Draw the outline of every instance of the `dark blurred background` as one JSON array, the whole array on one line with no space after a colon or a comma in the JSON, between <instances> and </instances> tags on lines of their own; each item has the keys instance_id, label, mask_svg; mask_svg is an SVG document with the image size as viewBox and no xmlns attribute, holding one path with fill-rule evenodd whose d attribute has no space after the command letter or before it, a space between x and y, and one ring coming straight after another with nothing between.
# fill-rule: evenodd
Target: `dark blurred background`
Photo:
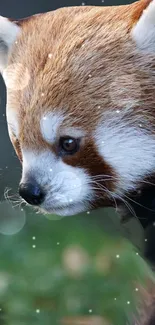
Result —
<instances>
[{"instance_id":1,"label":"dark blurred background","mask_svg":"<svg viewBox=\"0 0 155 325\"><path fill-rule=\"evenodd\" d=\"M104 209L94 212L88 212L79 216L58 220L58 216L51 216L47 219L43 216L35 213L30 209L18 206L16 199L16 194L21 174L21 168L8 136L5 113L6 97L4 84L1 77L0 82L0 200L0 325L55 324L58 320L62 324L88 324L99 325L104 324L123 325L128 321L129 313L134 307L135 295L138 291L135 281L143 282L148 271L139 256L138 249L142 250L143 246L147 239L141 226L136 219L131 219L122 229L116 212L112 209ZM50 11L64 6L95 5L101 6L125 4L124 1L96 0L92 1L64 0L59 1L39 0L29 0L25 2L18 0L0 0L0 15L8 17L18 19L42 12ZM134 243L135 248L126 241L125 237L130 239Z\"/></svg>"}]
</instances>

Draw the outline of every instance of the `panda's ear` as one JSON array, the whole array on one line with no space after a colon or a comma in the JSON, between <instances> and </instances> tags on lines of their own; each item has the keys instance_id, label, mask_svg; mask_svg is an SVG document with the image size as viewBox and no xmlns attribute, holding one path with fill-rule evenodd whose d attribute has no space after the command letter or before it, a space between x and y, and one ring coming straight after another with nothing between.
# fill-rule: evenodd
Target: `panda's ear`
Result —
<instances>
[{"instance_id":1,"label":"panda's ear","mask_svg":"<svg viewBox=\"0 0 155 325\"><path fill-rule=\"evenodd\" d=\"M4 69L5 69L7 65L8 55L11 47L15 41L20 31L20 27L15 23L17 22L12 21L9 19L2 16L0 16L0 73L2 73Z\"/></svg>"},{"instance_id":2,"label":"panda's ear","mask_svg":"<svg viewBox=\"0 0 155 325\"><path fill-rule=\"evenodd\" d=\"M139 48L139 49L144 50L151 53L152 52L154 52L155 54L155 0L148 0L144 2L147 3L148 4L144 9L138 20L135 24L131 31L132 38L133 38ZM139 6L141 3L145 1L143 0L141 1L139 1Z\"/></svg>"}]
</instances>

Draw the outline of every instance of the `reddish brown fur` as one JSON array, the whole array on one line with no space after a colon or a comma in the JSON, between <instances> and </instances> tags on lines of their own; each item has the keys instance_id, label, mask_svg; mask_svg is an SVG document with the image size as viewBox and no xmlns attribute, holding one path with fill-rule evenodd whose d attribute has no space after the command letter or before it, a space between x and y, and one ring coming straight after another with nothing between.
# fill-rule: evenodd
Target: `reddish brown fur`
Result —
<instances>
[{"instance_id":1,"label":"reddish brown fur","mask_svg":"<svg viewBox=\"0 0 155 325\"><path fill-rule=\"evenodd\" d=\"M71 117L64 122L64 126L79 126L79 120L76 122L77 110L80 120L80 124L87 132L87 139L84 146L75 156L64 158L65 162L73 166L79 166L86 167L91 175L98 174L114 175L111 167L106 164L97 152L90 135L97 125L102 111L110 109L116 110L118 108L119 98L117 104L112 102L109 93L109 88L115 75L122 78L127 72L127 79L121 79L124 85L126 85L132 95L133 100L138 98L137 119L140 114L139 108L141 104L140 97L134 84L140 82L145 96L145 89L149 89L145 85L145 77L149 71L140 71L139 66L140 55L133 53L133 45L130 39L128 32L142 12L142 9L146 7L146 1L141 1L128 6L106 7L82 7L64 8L48 13L31 17L18 23L22 26L22 35L17 39L18 43L14 45L9 64L21 63L23 67L27 68L31 77L28 85L22 92L9 90L9 99L11 102L11 107L15 107L18 111L19 115L20 135L19 140L21 145L29 149L34 148L39 151L43 148L47 147L53 150L41 137L39 124L41 115L49 110L59 109L66 113L70 113ZM150 100L154 102L154 96L155 80L152 79L150 87ZM14 145L21 161L22 159L18 143L12 139ZM129 72L136 77L134 81L129 78ZM112 190L114 185L109 182L108 188ZM50 52L54 56L50 59L47 57ZM116 91L115 98L119 95L113 86L113 93ZM144 104L150 108L150 103ZM152 118L149 113L147 119ZM124 95L121 92L121 101ZM20 84L20 79L15 82ZM141 95L141 100L144 100L143 95ZM40 95L44 92L44 98ZM88 77L90 73L93 77ZM126 99L126 92L124 96Z\"/></svg>"},{"instance_id":2,"label":"reddish brown fur","mask_svg":"<svg viewBox=\"0 0 155 325\"><path fill-rule=\"evenodd\" d=\"M143 1L139 1L135 3L135 6L134 11L132 17L132 22L133 24L137 23L137 22L141 16L143 12L151 2L153 0L141 0ZM131 26L132 28L132 25Z\"/></svg>"},{"instance_id":3,"label":"reddish brown fur","mask_svg":"<svg viewBox=\"0 0 155 325\"><path fill-rule=\"evenodd\" d=\"M81 166L87 168L91 175L98 174L106 174L115 176L111 167L106 164L97 152L90 135L99 122L102 112L120 108L123 97L123 93L119 96L118 85L113 85L114 103L109 93L109 89L116 75L119 79L120 85L125 85L129 92L124 94L124 99L129 100L132 93L132 99L139 103L135 105L136 113L136 122L135 118L135 111L130 113L130 124L143 120L141 113L141 108L145 103L145 120L154 119L150 111L150 107L154 106L154 99L155 79L150 80L149 87L147 77L149 73L148 58L146 58L146 68L144 57L134 51L133 43L130 38L129 31L150 1L142 0L131 5L112 7L82 7L64 8L51 12L35 16L22 20L18 23L22 28L22 32L13 48L10 58L9 64L21 63L23 68L27 68L30 75L30 80L24 91L19 91L8 90L10 105L18 110L20 130L19 142L25 148L39 150L46 147L55 150L42 139L39 123L43 112L60 109L63 113L71 115L64 121L62 127L73 126L82 126L87 132L86 141L78 154L63 159L68 164L74 166ZM18 143L12 140L20 159L22 159ZM17 76L16 85L20 84L23 75L21 70L21 76ZM109 182L108 188L112 190L115 184ZM139 93L136 84L141 86L143 92ZM144 99L149 88L149 100ZM52 53L52 59L48 58L48 53ZM140 62L143 62L143 69L140 69ZM155 63L151 57L151 65ZM40 93L44 93L43 98ZM77 110L79 119L77 120Z\"/></svg>"}]
</instances>

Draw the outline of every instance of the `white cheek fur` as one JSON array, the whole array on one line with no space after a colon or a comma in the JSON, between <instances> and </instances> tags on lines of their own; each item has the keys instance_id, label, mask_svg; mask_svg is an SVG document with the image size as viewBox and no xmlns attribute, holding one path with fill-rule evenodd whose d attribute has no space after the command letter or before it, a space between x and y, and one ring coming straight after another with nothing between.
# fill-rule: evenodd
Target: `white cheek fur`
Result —
<instances>
[{"instance_id":1,"label":"white cheek fur","mask_svg":"<svg viewBox=\"0 0 155 325\"><path fill-rule=\"evenodd\" d=\"M103 123L98 127L94 135L96 144L98 151L105 161L113 168L116 173L117 180L114 180L116 185L115 193L122 194L125 192L123 191L135 190L137 183L142 181L144 177L149 175L153 172L155 164L155 137L146 134L140 126L135 127L128 126L121 120L117 124L117 118L113 116L113 118L109 119L105 119Z\"/></svg>"},{"instance_id":2,"label":"white cheek fur","mask_svg":"<svg viewBox=\"0 0 155 325\"><path fill-rule=\"evenodd\" d=\"M44 188L47 194L45 199L41 207L43 209L50 213L54 212L63 215L69 215L77 213L89 208L89 200L91 200L93 196L93 192L89 184L90 180L89 176L86 171L81 168L77 168L70 166L66 164L61 160L57 160L55 156L49 151L45 151L38 154L37 152L27 151L23 150L23 170L21 183L27 180L28 175L32 175L38 184Z\"/></svg>"}]
</instances>

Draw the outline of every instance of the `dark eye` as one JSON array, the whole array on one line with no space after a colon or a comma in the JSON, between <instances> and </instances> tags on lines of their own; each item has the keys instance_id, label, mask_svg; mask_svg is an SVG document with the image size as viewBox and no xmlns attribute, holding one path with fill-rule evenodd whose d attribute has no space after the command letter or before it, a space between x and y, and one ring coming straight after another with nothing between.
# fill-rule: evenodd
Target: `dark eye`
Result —
<instances>
[{"instance_id":1,"label":"dark eye","mask_svg":"<svg viewBox=\"0 0 155 325\"><path fill-rule=\"evenodd\" d=\"M79 139L72 138L68 137L62 137L61 139L60 137L59 146L61 151L63 151L63 153L68 154L72 154L76 153L79 149Z\"/></svg>"}]
</instances>

